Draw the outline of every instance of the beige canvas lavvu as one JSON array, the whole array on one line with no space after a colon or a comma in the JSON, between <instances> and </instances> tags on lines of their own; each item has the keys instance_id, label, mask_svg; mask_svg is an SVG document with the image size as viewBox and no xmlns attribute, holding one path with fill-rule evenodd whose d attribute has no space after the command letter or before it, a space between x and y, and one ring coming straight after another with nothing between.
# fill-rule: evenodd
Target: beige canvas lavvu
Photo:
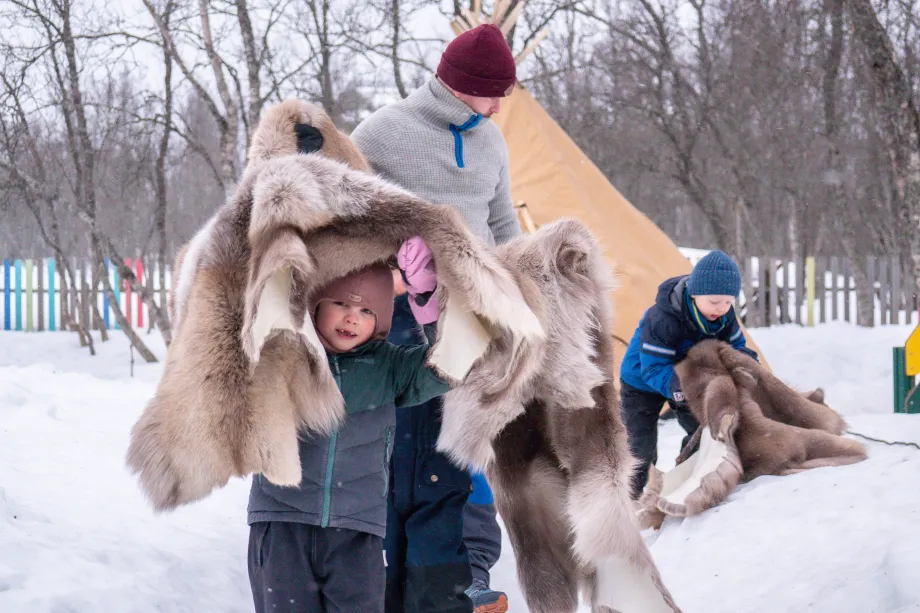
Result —
<instances>
[{"instance_id":1,"label":"beige canvas lavvu","mask_svg":"<svg viewBox=\"0 0 920 613\"><path fill-rule=\"evenodd\" d=\"M587 156L524 87L518 85L509 97L503 100L501 111L493 118L505 137L509 149L512 192L515 203L524 203L535 224L539 226L564 216L574 217L585 223L602 244L607 260L615 272L617 287L614 291L613 299L617 316L611 331L618 346L617 373L623 353L644 311L653 304L659 283L670 277L691 272L692 265L665 233L621 195ZM748 345L757 350L751 338L747 336Z\"/></svg>"}]
</instances>

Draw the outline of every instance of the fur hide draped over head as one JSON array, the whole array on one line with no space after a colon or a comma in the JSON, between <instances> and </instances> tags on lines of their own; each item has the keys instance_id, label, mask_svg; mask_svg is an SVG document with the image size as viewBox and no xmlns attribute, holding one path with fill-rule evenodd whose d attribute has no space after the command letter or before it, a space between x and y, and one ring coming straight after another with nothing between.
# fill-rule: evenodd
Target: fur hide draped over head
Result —
<instances>
[{"instance_id":1,"label":"fur hide draped over head","mask_svg":"<svg viewBox=\"0 0 920 613\"><path fill-rule=\"evenodd\" d=\"M295 486L302 480L297 441L300 429L327 434L344 418L343 400L327 365L325 353L306 309L312 291L353 271L393 257L402 241L420 234L430 246L437 263L442 304L446 305L440 336L450 333L450 321L475 322L482 334L466 355L443 351L435 344L431 360L447 379L461 380L494 336L500 335L507 369L487 387L498 398L520 377L526 374L545 332L524 298L511 271L475 239L452 208L430 204L365 172L368 166L354 146L315 105L290 100L268 110L254 134L249 164L237 191L179 254L173 301L174 337L159 386L132 432L127 461L155 509L164 510L202 498L234 476L261 473L274 484ZM323 147L317 154L296 154L296 124L311 124L323 133Z\"/></svg>"},{"instance_id":2,"label":"fur hide draped over head","mask_svg":"<svg viewBox=\"0 0 920 613\"><path fill-rule=\"evenodd\" d=\"M846 465L866 459L865 446L841 435L847 426L842 417L824 403L824 394L821 388L805 394L794 391L753 359L718 341L705 341L692 349L683 361L675 367L691 410L701 426L678 459L678 466L663 476L654 466L650 467L649 484L640 502L645 526L660 524L664 514L679 516L695 515L724 501L737 484L764 475L789 475L813 468ZM698 444L700 449L692 455L687 452Z\"/></svg>"},{"instance_id":3,"label":"fur hide draped over head","mask_svg":"<svg viewBox=\"0 0 920 613\"><path fill-rule=\"evenodd\" d=\"M202 498L234 476L260 473L277 485L297 485L301 479L297 432L329 433L344 416L342 401L308 312L308 298L315 289L350 272L392 257L403 240L420 234L432 250L438 274L438 297L442 310L429 362L454 384L446 396L439 447L459 464L486 468L518 561L520 580L532 612L575 613L580 591L596 613L679 613L640 534L628 487L633 466L614 388L609 271L598 243L581 222L562 219L491 251L473 237L453 208L430 204L365 172L368 166L349 140L315 106L291 100L268 110L254 135L248 168L236 193L180 252L171 306L176 330L159 387L132 432L127 461L155 509L164 510ZM315 125L323 135L321 151L307 155L297 154L294 125Z\"/></svg>"}]
</instances>

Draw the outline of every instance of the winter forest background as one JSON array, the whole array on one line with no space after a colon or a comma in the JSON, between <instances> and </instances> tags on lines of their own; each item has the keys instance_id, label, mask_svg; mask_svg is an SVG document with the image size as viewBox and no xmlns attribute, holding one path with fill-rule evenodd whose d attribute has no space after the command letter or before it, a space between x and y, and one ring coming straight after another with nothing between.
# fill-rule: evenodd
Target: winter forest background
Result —
<instances>
[{"instance_id":1,"label":"winter forest background","mask_svg":"<svg viewBox=\"0 0 920 613\"><path fill-rule=\"evenodd\" d=\"M847 259L857 285L867 283L861 268L867 256L898 257L907 287L914 288L920 272L920 0L530 0L508 39L517 54L546 27L551 32L521 67L521 80L624 195L682 247L721 248L734 255L837 256ZM229 193L243 168L249 135L264 106L294 95L321 104L346 133L376 107L408 94L431 74L451 33L447 20L474 0L418 0L2 0L0 16L0 257L57 257L62 268L73 255L122 262L126 256L167 263ZM518 0L499 0L499 10L514 10Z\"/></svg>"}]
</instances>

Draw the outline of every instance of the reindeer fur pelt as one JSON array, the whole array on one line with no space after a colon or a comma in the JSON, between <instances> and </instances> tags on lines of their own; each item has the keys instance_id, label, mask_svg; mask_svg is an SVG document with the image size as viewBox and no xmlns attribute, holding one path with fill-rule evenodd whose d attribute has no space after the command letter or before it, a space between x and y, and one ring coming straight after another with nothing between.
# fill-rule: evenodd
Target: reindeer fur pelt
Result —
<instances>
[{"instance_id":1,"label":"reindeer fur pelt","mask_svg":"<svg viewBox=\"0 0 920 613\"><path fill-rule=\"evenodd\" d=\"M630 453L613 382L612 311L609 298L612 281L599 244L582 224L569 220L553 223L496 249L497 256L528 285L535 285L547 338L534 373L512 394L496 397L487 390L487 382L502 373L501 353L487 354L463 384L445 395L443 422L438 447L462 464L485 468L495 496L495 504L508 531L517 562L519 580L530 610L536 613L565 613L577 611L580 590L596 613L672 613L680 611L663 584L640 532L628 488L635 462Z\"/></svg>"},{"instance_id":2,"label":"reindeer fur pelt","mask_svg":"<svg viewBox=\"0 0 920 613\"><path fill-rule=\"evenodd\" d=\"M650 466L649 484L640 502L644 525L660 524L664 514L679 516L695 515L723 501L737 485L763 475L789 475L813 468L846 465L867 459L865 448L860 442L841 436L847 425L841 416L825 404L823 390L818 389L808 393L797 393L750 357L719 341L704 341L698 345L675 367L691 410L702 426L678 458L678 466L666 475ZM691 456L688 452L698 441L700 450Z\"/></svg>"},{"instance_id":3,"label":"reindeer fur pelt","mask_svg":"<svg viewBox=\"0 0 920 613\"><path fill-rule=\"evenodd\" d=\"M175 330L160 385L132 432L127 461L155 509L164 510L202 498L234 476L260 472L273 483L294 486L302 480L297 444L299 429L327 434L344 418L343 401L327 365L325 354L306 309L309 293L330 280L377 261L391 259L404 239L420 234L431 246L438 268L442 304L461 304L457 311L474 313L491 335L502 335L501 351L506 368L487 388L496 398L514 392L516 379L528 375L544 330L515 281L515 275L473 237L453 208L429 204L365 172L368 166L354 146L316 106L290 100L269 110L254 134L248 166L237 191L180 253L173 306ZM295 122L317 126L325 137L322 151L307 155L296 154Z\"/></svg>"},{"instance_id":4,"label":"reindeer fur pelt","mask_svg":"<svg viewBox=\"0 0 920 613\"><path fill-rule=\"evenodd\" d=\"M326 281L393 255L404 239L420 234L434 251L442 313L429 361L452 378L454 388L445 398L442 432L437 445L460 464L486 467L518 560L520 581L532 612L575 612L581 590L596 613L679 613L639 532L628 486L633 466L614 391L609 272L594 236L577 220L560 220L490 251L472 237L451 207L431 205L369 174L362 156L317 107L290 100L267 111L254 136L247 170L236 193L177 256L179 274L171 304L176 330L158 390L133 430L127 460L155 509L162 510L200 499L235 475L261 473L276 484L297 485L301 480L296 441L298 431L329 432L343 416L342 404L305 306L310 291ZM320 128L326 143L319 154L295 154L294 123L309 123Z\"/></svg>"}]
</instances>

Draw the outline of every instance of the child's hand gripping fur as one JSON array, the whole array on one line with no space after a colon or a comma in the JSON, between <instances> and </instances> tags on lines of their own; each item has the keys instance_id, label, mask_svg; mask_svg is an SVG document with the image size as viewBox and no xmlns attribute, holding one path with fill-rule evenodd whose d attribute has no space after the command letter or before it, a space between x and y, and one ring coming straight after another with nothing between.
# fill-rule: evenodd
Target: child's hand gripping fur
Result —
<instances>
[{"instance_id":1,"label":"child's hand gripping fur","mask_svg":"<svg viewBox=\"0 0 920 613\"><path fill-rule=\"evenodd\" d=\"M422 238L418 236L414 236L404 242L397 253L397 263L402 273L404 283L410 296L409 305L418 323L423 325L431 323L437 320L440 312L440 304L434 292L437 287L437 280L436 271L431 250Z\"/></svg>"}]
</instances>

